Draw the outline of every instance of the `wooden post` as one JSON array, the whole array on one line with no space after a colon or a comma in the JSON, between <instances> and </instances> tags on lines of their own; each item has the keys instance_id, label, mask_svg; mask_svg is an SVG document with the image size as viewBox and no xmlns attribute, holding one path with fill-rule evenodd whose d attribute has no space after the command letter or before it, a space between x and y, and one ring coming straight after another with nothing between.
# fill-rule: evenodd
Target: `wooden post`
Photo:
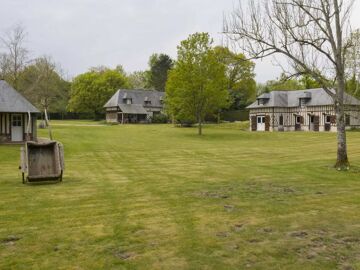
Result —
<instances>
[{"instance_id":1,"label":"wooden post","mask_svg":"<svg viewBox=\"0 0 360 270\"><path fill-rule=\"evenodd\" d=\"M121 115L122 113L122 119L121 124L124 124L124 113L122 111Z\"/></svg>"}]
</instances>

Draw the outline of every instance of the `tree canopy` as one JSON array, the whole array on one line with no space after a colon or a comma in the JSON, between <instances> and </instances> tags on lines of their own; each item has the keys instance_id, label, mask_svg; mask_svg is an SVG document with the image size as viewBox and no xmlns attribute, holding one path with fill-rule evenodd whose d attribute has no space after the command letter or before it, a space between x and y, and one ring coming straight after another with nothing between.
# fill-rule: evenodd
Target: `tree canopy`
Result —
<instances>
[{"instance_id":1,"label":"tree canopy","mask_svg":"<svg viewBox=\"0 0 360 270\"><path fill-rule=\"evenodd\" d=\"M159 91L165 91L165 88L168 76L168 72L173 66L173 61L168 55L164 54L154 54L150 57L149 62L148 81L148 85L149 87Z\"/></svg>"},{"instance_id":2,"label":"tree canopy","mask_svg":"<svg viewBox=\"0 0 360 270\"><path fill-rule=\"evenodd\" d=\"M34 60L33 63L27 66L19 73L18 84L18 90L30 101L39 108L44 108L51 112L65 112L68 101L70 88L70 83L64 80L61 76L55 64L50 57L43 56Z\"/></svg>"},{"instance_id":3,"label":"tree canopy","mask_svg":"<svg viewBox=\"0 0 360 270\"><path fill-rule=\"evenodd\" d=\"M222 108L228 107L228 103L229 97L227 89L228 81L225 72L225 67L223 63L219 62L212 46L213 42L208 33L196 33L191 35L178 46L178 59L173 69L169 72L169 76L166 88L166 107L169 114L179 121L193 121L198 123L199 130L198 131L200 136L202 133L202 126L205 116L216 113Z\"/></svg>"},{"instance_id":4,"label":"tree canopy","mask_svg":"<svg viewBox=\"0 0 360 270\"><path fill-rule=\"evenodd\" d=\"M231 98L231 109L242 109L248 105L256 99L256 88L255 75L254 70L255 66L254 62L246 59L245 55L241 54L237 54L231 51L225 47L218 46L214 48L214 52L217 58L220 63L224 64L227 81L227 87L229 91Z\"/></svg>"},{"instance_id":5,"label":"tree canopy","mask_svg":"<svg viewBox=\"0 0 360 270\"><path fill-rule=\"evenodd\" d=\"M127 79L122 73L117 70L105 69L97 70L93 70L77 76L72 82L69 106L69 110L75 112L89 112L94 113L95 118L103 111L103 107L110 97L120 88L129 88L129 84Z\"/></svg>"}]
</instances>

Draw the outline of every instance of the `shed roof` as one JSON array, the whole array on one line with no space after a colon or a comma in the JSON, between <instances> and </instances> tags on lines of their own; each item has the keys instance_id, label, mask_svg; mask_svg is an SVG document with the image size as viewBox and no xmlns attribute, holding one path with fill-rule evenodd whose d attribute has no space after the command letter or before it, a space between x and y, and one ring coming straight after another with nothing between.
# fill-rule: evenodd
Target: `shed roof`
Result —
<instances>
[{"instance_id":1,"label":"shed roof","mask_svg":"<svg viewBox=\"0 0 360 270\"><path fill-rule=\"evenodd\" d=\"M260 104L256 101L246 108L248 109L269 107L295 107L299 106L299 98L305 98L308 100L305 106L316 106L333 105L334 103L332 97L322 88L317 89L312 89L293 91L273 91L269 93L269 98L268 102L264 104ZM354 97L346 93L344 95L344 103L347 105L360 105L360 101ZM336 91L330 90L334 93Z\"/></svg>"},{"instance_id":2,"label":"shed roof","mask_svg":"<svg viewBox=\"0 0 360 270\"><path fill-rule=\"evenodd\" d=\"M24 97L6 82L4 80L0 80L0 112L9 112L28 113L26 112L35 113L39 113L40 111L35 107Z\"/></svg>"}]
</instances>

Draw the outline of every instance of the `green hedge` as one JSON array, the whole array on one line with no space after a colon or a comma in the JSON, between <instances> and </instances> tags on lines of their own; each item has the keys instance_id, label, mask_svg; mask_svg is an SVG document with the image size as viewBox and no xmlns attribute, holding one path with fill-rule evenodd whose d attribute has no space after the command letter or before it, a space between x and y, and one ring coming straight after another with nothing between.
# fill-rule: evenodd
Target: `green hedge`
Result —
<instances>
[{"instance_id":1,"label":"green hedge","mask_svg":"<svg viewBox=\"0 0 360 270\"><path fill-rule=\"evenodd\" d=\"M239 121L248 121L249 119L249 111L245 110L236 110L232 111L227 111L222 113L221 116L221 120L226 121L232 122Z\"/></svg>"}]
</instances>

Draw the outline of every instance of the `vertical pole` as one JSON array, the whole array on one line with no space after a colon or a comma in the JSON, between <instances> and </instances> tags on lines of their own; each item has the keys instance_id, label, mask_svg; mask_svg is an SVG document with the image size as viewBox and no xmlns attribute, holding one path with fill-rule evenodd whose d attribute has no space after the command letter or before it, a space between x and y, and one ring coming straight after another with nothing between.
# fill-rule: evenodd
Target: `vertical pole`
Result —
<instances>
[{"instance_id":1,"label":"vertical pole","mask_svg":"<svg viewBox=\"0 0 360 270\"><path fill-rule=\"evenodd\" d=\"M45 108L44 110L45 114L45 118L46 124L48 128L50 140L52 140L52 134L51 127L48 120L47 110Z\"/></svg>"},{"instance_id":2,"label":"vertical pole","mask_svg":"<svg viewBox=\"0 0 360 270\"><path fill-rule=\"evenodd\" d=\"M121 123L124 124L124 113L122 111L122 119Z\"/></svg>"}]
</instances>

